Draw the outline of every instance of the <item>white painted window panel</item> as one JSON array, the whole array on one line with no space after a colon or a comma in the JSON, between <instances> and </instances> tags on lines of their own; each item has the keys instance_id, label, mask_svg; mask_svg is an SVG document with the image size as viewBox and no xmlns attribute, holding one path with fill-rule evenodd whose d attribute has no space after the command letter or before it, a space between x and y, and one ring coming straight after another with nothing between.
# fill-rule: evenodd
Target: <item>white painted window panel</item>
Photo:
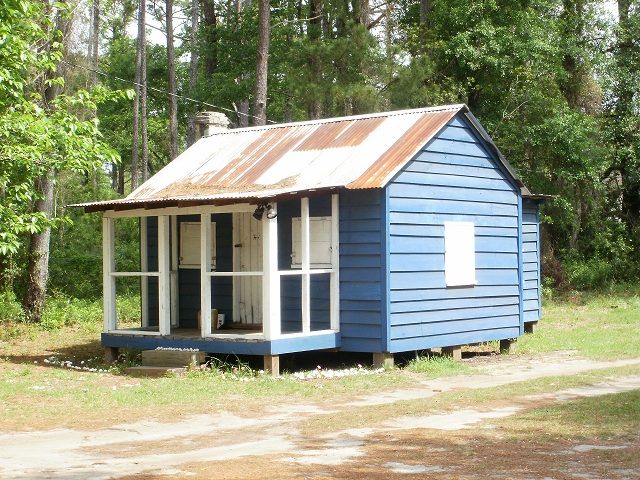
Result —
<instances>
[{"instance_id":1,"label":"white painted window panel","mask_svg":"<svg viewBox=\"0 0 640 480\"><path fill-rule=\"evenodd\" d=\"M200 222L180 222L180 229L179 268L200 268ZM212 254L211 259L212 269L215 270L216 266L216 224L212 221L211 244L211 248Z\"/></svg>"},{"instance_id":2,"label":"white painted window panel","mask_svg":"<svg viewBox=\"0 0 640 480\"><path fill-rule=\"evenodd\" d=\"M331 268L331 217L310 217L310 260L311 268ZM301 248L301 219L298 217L292 219L292 268L301 268L302 259Z\"/></svg>"},{"instance_id":3,"label":"white painted window panel","mask_svg":"<svg viewBox=\"0 0 640 480\"><path fill-rule=\"evenodd\" d=\"M471 286L476 284L475 239L475 225L471 222L445 222L445 278L447 287L462 286Z\"/></svg>"}]
</instances>

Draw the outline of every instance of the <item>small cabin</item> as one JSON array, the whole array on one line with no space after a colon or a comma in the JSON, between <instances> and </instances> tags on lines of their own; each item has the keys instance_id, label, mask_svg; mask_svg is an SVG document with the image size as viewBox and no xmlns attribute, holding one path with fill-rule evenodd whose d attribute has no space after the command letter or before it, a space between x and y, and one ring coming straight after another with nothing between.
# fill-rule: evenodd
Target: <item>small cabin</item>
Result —
<instances>
[{"instance_id":1,"label":"small cabin","mask_svg":"<svg viewBox=\"0 0 640 480\"><path fill-rule=\"evenodd\" d=\"M82 204L87 212L103 212L104 330L101 341L106 348L193 348L207 353L262 355L271 366L278 355L309 350L336 350L373 353L375 362L388 361L394 353L517 338L540 318L540 249L538 205L542 197L530 193L465 104L237 129L211 128L197 142L124 199ZM115 261L114 227L124 217L140 218L140 271L117 271ZM116 313L116 280L121 277L140 277L142 313L139 325L120 325Z\"/></svg>"}]
</instances>

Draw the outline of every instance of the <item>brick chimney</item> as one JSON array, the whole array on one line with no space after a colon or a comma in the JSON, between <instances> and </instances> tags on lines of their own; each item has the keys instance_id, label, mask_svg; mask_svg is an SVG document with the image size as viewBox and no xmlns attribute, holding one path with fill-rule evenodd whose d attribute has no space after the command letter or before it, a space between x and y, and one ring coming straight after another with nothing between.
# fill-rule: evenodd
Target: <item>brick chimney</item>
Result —
<instances>
[{"instance_id":1,"label":"brick chimney","mask_svg":"<svg viewBox=\"0 0 640 480\"><path fill-rule=\"evenodd\" d=\"M216 132L227 130L230 122L226 115L220 112L206 111L197 114L194 119L195 129L195 139L196 141L203 137L207 137Z\"/></svg>"}]
</instances>

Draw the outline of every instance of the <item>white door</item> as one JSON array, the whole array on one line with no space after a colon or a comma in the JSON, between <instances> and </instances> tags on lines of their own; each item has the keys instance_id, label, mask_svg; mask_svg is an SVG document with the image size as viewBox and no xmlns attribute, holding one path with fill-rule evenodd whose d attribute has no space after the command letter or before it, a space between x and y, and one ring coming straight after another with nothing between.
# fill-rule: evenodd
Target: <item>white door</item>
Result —
<instances>
[{"instance_id":1,"label":"white door","mask_svg":"<svg viewBox=\"0 0 640 480\"><path fill-rule=\"evenodd\" d=\"M262 271L262 227L260 222L254 218L251 213L233 213L233 222L234 264L234 272ZM245 324L262 324L262 276L234 276L233 281L233 292L234 300L233 321Z\"/></svg>"}]
</instances>

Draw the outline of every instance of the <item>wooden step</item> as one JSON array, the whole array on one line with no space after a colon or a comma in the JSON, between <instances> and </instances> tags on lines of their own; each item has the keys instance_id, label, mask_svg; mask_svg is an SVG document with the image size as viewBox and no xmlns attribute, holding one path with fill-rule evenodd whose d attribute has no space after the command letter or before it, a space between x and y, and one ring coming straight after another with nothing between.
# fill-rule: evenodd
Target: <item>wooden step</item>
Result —
<instances>
[{"instance_id":1,"label":"wooden step","mask_svg":"<svg viewBox=\"0 0 640 480\"><path fill-rule=\"evenodd\" d=\"M142 352L142 366L165 367L177 367L198 366L205 361L205 352L183 350L146 350Z\"/></svg>"},{"instance_id":2,"label":"wooden step","mask_svg":"<svg viewBox=\"0 0 640 480\"><path fill-rule=\"evenodd\" d=\"M172 367L150 366L140 366L136 367L130 367L125 369L125 373L131 376L136 377L150 377L157 378L166 376L168 374L179 376L185 374L187 370L185 367Z\"/></svg>"}]
</instances>

